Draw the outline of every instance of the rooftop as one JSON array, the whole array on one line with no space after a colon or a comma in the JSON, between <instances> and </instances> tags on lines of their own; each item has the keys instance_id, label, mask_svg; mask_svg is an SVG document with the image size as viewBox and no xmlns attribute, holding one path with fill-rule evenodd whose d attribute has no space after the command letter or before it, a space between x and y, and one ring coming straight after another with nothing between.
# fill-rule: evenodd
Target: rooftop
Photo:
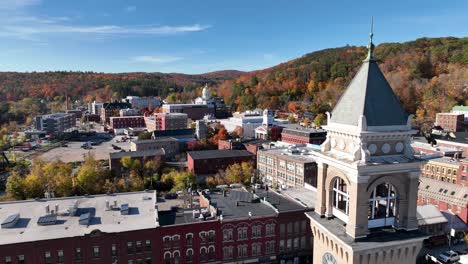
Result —
<instances>
[{"instance_id":1,"label":"rooftop","mask_svg":"<svg viewBox=\"0 0 468 264\"><path fill-rule=\"evenodd\" d=\"M405 242L403 241L415 239L419 240L427 235L417 230L413 231L398 230L391 228L375 229L367 237L356 239L354 239L346 233L345 223L335 218L329 219L320 217L320 215L315 212L309 212L305 214L313 221L322 226L336 237L348 245L354 248L354 251L383 247L387 246L386 243Z\"/></svg>"},{"instance_id":2,"label":"rooftop","mask_svg":"<svg viewBox=\"0 0 468 264\"><path fill-rule=\"evenodd\" d=\"M95 230L112 233L153 228L157 227L154 205L154 192L144 192L124 193L109 195L99 195L50 199L30 200L7 202L0 203L0 222L4 222L8 217L18 213L20 217L18 221L13 227L0 229L0 245L79 236L83 236L90 233ZM79 220L81 215L88 213L92 216L88 225L80 225ZM120 207L123 204L128 204L130 209L128 215L121 214ZM106 204L107 200L112 207L116 201L117 206L109 209L108 210ZM52 217L46 219L45 216L55 216L57 221L53 221ZM39 218L40 219L47 222L38 223ZM49 213L45 212L48 205ZM58 211L54 210L58 207Z\"/></svg>"},{"instance_id":3,"label":"rooftop","mask_svg":"<svg viewBox=\"0 0 468 264\"><path fill-rule=\"evenodd\" d=\"M419 180L420 181L418 191L420 194L427 198L432 198L438 200L444 201L450 204L454 204L458 206L465 207L468 205L468 187L466 186L441 181L425 177L420 177Z\"/></svg>"},{"instance_id":4,"label":"rooftop","mask_svg":"<svg viewBox=\"0 0 468 264\"><path fill-rule=\"evenodd\" d=\"M276 210L271 206L261 201L258 197L253 199L252 201L248 201L236 198L233 191L226 193L226 196L223 196L223 193L214 193L209 195L205 195L210 201L211 205L218 209L218 215L222 215L224 219L235 220L241 218L248 218L250 213L253 218L257 217L261 217L274 216L277 214Z\"/></svg>"},{"instance_id":5,"label":"rooftop","mask_svg":"<svg viewBox=\"0 0 468 264\"><path fill-rule=\"evenodd\" d=\"M301 201L292 199L289 197L281 193L272 190L268 191L264 189L260 189L255 192L261 199L264 199L272 205L277 209L279 213L286 212L296 211L300 211L304 210L308 208L305 204L301 203Z\"/></svg>"},{"instance_id":6,"label":"rooftop","mask_svg":"<svg viewBox=\"0 0 468 264\"><path fill-rule=\"evenodd\" d=\"M184 136L189 136L194 137L195 132L195 128L185 128L185 129L165 130L158 130L151 132L153 133L153 137L157 138L158 137L165 137Z\"/></svg>"},{"instance_id":7,"label":"rooftop","mask_svg":"<svg viewBox=\"0 0 468 264\"><path fill-rule=\"evenodd\" d=\"M429 160L429 163L441 163L449 165L457 166L458 167L461 161L454 158L448 157L440 157L438 158L434 158Z\"/></svg>"},{"instance_id":8,"label":"rooftop","mask_svg":"<svg viewBox=\"0 0 468 264\"><path fill-rule=\"evenodd\" d=\"M288 146L290 147L273 148L260 150L259 154L260 153L264 153L276 156L278 156L283 159L287 159L298 162L314 162L316 161L316 157L314 154L315 150L309 147L305 146Z\"/></svg>"},{"instance_id":9,"label":"rooftop","mask_svg":"<svg viewBox=\"0 0 468 264\"><path fill-rule=\"evenodd\" d=\"M365 116L368 126L396 126L406 125L408 116L402 107L399 100L393 91L377 64L376 60L372 59L366 59L350 83L332 111L331 122L336 123L357 126L360 119L361 115Z\"/></svg>"},{"instance_id":10,"label":"rooftop","mask_svg":"<svg viewBox=\"0 0 468 264\"><path fill-rule=\"evenodd\" d=\"M171 137L158 137L160 138L152 139L137 140L130 142L133 144L137 144L135 145L142 144L155 143L160 142L175 141L173 142L177 141L177 140Z\"/></svg>"},{"instance_id":11,"label":"rooftop","mask_svg":"<svg viewBox=\"0 0 468 264\"><path fill-rule=\"evenodd\" d=\"M156 149L141 151L135 151L119 152L109 153L110 160L111 159L119 159L125 157L129 157L133 158L142 157L161 156L165 155L165 153L164 149L160 148L162 149Z\"/></svg>"},{"instance_id":12,"label":"rooftop","mask_svg":"<svg viewBox=\"0 0 468 264\"><path fill-rule=\"evenodd\" d=\"M468 106L465 106L461 105L459 106L454 106L452 109L452 111L468 111Z\"/></svg>"},{"instance_id":13,"label":"rooftop","mask_svg":"<svg viewBox=\"0 0 468 264\"><path fill-rule=\"evenodd\" d=\"M419 226L424 225L429 225L443 223L447 223L447 219L444 216L434 205L430 204L427 205L417 206L417 214L418 224Z\"/></svg>"},{"instance_id":14,"label":"rooftop","mask_svg":"<svg viewBox=\"0 0 468 264\"><path fill-rule=\"evenodd\" d=\"M203 159L226 158L243 157L252 157L255 155L245 150L204 150L200 151L190 151L186 153L194 160Z\"/></svg>"},{"instance_id":15,"label":"rooftop","mask_svg":"<svg viewBox=\"0 0 468 264\"><path fill-rule=\"evenodd\" d=\"M202 222L213 220L217 220L217 218L209 214L205 208L181 209L183 208L173 208L172 210L162 211L158 212L159 216L159 220L160 226L165 226L182 224Z\"/></svg>"}]
</instances>

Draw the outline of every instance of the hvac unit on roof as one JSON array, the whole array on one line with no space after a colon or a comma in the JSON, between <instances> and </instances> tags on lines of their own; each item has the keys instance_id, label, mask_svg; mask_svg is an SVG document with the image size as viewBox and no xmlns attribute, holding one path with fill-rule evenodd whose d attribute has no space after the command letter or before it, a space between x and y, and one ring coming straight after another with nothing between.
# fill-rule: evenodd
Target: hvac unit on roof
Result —
<instances>
[{"instance_id":1,"label":"hvac unit on roof","mask_svg":"<svg viewBox=\"0 0 468 264\"><path fill-rule=\"evenodd\" d=\"M92 217L90 213L83 213L85 214L81 214L79 220L79 224L82 225L89 225L90 221Z\"/></svg>"},{"instance_id":2,"label":"hvac unit on roof","mask_svg":"<svg viewBox=\"0 0 468 264\"><path fill-rule=\"evenodd\" d=\"M128 215L129 213L129 204L122 204L120 210L122 215Z\"/></svg>"}]
</instances>

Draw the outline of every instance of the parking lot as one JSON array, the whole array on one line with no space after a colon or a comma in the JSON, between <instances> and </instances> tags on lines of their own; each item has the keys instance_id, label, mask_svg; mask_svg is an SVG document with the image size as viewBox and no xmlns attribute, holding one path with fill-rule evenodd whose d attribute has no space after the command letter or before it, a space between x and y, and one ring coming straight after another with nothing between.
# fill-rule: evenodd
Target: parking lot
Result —
<instances>
[{"instance_id":1,"label":"parking lot","mask_svg":"<svg viewBox=\"0 0 468 264\"><path fill-rule=\"evenodd\" d=\"M98 160L107 160L109 157L109 153L117 152L121 150L116 150L111 146L113 145L117 146L121 148L126 151L130 151L130 141L116 143L122 139L122 136L116 136L109 141L101 143L102 144L92 146L92 149L87 149L81 148L84 142L68 142L66 147L61 147L55 148L39 155L38 157L46 161L51 161L60 160L64 162L79 162L83 161L86 155L90 153L94 154L95 158Z\"/></svg>"}]
</instances>

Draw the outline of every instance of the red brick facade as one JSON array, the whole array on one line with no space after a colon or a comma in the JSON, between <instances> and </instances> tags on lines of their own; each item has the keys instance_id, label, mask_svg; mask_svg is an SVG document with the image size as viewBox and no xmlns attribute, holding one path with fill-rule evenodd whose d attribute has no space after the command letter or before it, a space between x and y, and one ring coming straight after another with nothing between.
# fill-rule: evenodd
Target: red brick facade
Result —
<instances>
[{"instance_id":1,"label":"red brick facade","mask_svg":"<svg viewBox=\"0 0 468 264\"><path fill-rule=\"evenodd\" d=\"M436 116L436 120L435 125L437 126L441 126L443 129L454 132L458 132L461 131L464 125L464 115L462 114L446 113L438 113Z\"/></svg>"},{"instance_id":2,"label":"red brick facade","mask_svg":"<svg viewBox=\"0 0 468 264\"><path fill-rule=\"evenodd\" d=\"M131 128L139 128L146 127L144 117L142 116L126 116L122 117L111 117L110 120L110 126L112 129Z\"/></svg>"}]
</instances>

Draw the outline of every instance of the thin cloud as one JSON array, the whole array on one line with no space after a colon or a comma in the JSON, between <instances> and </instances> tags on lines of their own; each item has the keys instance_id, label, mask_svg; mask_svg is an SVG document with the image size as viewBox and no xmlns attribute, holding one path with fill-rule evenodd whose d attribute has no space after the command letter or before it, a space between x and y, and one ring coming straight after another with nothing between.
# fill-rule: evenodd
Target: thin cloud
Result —
<instances>
[{"instance_id":1,"label":"thin cloud","mask_svg":"<svg viewBox=\"0 0 468 264\"><path fill-rule=\"evenodd\" d=\"M127 6L125 9L126 12L132 12L136 11L137 7L136 9L136 6Z\"/></svg>"},{"instance_id":2,"label":"thin cloud","mask_svg":"<svg viewBox=\"0 0 468 264\"><path fill-rule=\"evenodd\" d=\"M41 0L0 0L0 10L15 10L24 8L29 6L36 5L41 3Z\"/></svg>"},{"instance_id":3,"label":"thin cloud","mask_svg":"<svg viewBox=\"0 0 468 264\"><path fill-rule=\"evenodd\" d=\"M144 56L137 56L132 58L131 60L134 62L140 62L156 64L162 64L179 61L183 59L181 57L169 56L165 55L157 56L150 56L146 55Z\"/></svg>"},{"instance_id":4,"label":"thin cloud","mask_svg":"<svg viewBox=\"0 0 468 264\"><path fill-rule=\"evenodd\" d=\"M109 35L114 34L135 34L158 35L166 35L202 31L209 28L209 26L201 25L198 24L182 26L138 26L134 27L126 26L109 25L95 26L73 26L57 24L43 23L35 26L27 25L8 25L0 26L0 36L6 36L31 37L36 35L51 34L81 33L90 34L105 34Z\"/></svg>"}]
</instances>

